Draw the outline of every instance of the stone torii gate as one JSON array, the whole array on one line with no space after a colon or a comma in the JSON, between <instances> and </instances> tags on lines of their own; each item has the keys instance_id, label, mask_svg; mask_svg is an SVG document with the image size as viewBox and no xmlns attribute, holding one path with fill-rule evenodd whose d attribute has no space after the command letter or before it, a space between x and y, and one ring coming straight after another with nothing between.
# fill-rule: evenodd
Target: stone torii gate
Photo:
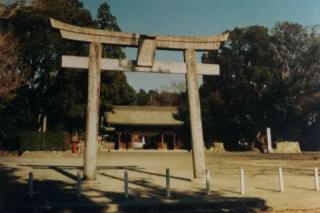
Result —
<instances>
[{"instance_id":1,"label":"stone torii gate","mask_svg":"<svg viewBox=\"0 0 320 213\"><path fill-rule=\"evenodd\" d=\"M132 33L118 32L87 28L70 25L50 18L52 27L60 30L62 37L66 39L90 43L89 57L69 56L62 56L62 67L69 68L76 68L89 69L88 78L88 95L87 106L86 129L86 136L84 160L84 180L90 181L96 180L98 121L100 89L100 78L101 70L110 71L129 71L144 72L175 73L186 74L188 96L191 125L193 168L195 181L202 181L205 177L205 164L204 145L201 115L200 102L197 79L197 75L219 75L219 65L211 64L196 64L195 51L205 51L218 49L221 42L228 38L228 34L223 34L216 36L203 36L199 37L191 36L162 36L158 35L154 36L143 35ZM102 44L138 47L137 61L102 58ZM184 57L185 63L176 63L156 62L155 57L156 49L175 50L184 51Z\"/></svg>"}]
</instances>

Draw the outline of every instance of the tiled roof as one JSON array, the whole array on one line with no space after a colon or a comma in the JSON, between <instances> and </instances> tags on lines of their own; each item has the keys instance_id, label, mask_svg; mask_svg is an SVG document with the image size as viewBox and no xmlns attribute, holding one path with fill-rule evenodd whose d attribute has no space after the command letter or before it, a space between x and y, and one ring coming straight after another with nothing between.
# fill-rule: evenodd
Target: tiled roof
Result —
<instances>
[{"instance_id":1,"label":"tiled roof","mask_svg":"<svg viewBox=\"0 0 320 213\"><path fill-rule=\"evenodd\" d=\"M107 123L115 125L135 125L158 126L179 126L184 124L183 121L176 119L177 109L176 107L168 107L146 106L114 106L112 112L105 112L105 116Z\"/></svg>"}]
</instances>

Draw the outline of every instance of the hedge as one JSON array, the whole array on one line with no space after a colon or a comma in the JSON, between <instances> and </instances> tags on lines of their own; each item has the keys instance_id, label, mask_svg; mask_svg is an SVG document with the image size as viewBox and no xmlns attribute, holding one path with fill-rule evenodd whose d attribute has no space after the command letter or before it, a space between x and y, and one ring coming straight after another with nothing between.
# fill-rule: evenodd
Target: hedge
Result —
<instances>
[{"instance_id":1,"label":"hedge","mask_svg":"<svg viewBox=\"0 0 320 213\"><path fill-rule=\"evenodd\" d=\"M54 132L53 131L49 131L45 133L41 133L36 131L21 131L19 135L20 145L20 151L64 151L70 149L70 137L68 133L62 131L58 131Z\"/></svg>"}]
</instances>

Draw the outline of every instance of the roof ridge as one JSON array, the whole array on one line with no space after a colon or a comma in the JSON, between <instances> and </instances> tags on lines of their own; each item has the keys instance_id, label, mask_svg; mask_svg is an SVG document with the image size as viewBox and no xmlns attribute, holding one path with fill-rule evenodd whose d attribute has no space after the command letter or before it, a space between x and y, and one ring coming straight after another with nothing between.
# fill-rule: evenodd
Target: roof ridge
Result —
<instances>
[{"instance_id":1,"label":"roof ridge","mask_svg":"<svg viewBox=\"0 0 320 213\"><path fill-rule=\"evenodd\" d=\"M133 109L139 110L143 109L145 110L149 110L166 111L174 111L172 110L177 111L178 109L178 107L176 106L143 106L133 105L129 106L117 105L112 105L113 109L122 109L131 110L129 109L135 110Z\"/></svg>"}]
</instances>

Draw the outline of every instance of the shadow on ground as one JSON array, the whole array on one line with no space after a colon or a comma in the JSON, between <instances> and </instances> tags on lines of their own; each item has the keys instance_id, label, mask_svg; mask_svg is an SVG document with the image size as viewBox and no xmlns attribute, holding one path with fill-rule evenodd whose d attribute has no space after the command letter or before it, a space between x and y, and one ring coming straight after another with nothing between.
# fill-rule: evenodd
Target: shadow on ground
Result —
<instances>
[{"instance_id":1,"label":"shadow on ground","mask_svg":"<svg viewBox=\"0 0 320 213\"><path fill-rule=\"evenodd\" d=\"M22 167L12 168L0 164L0 212L60 212L77 213L85 212L96 213L112 211L125 212L252 212L268 210L269 209L264 200L258 198L238 197L225 197L221 194L217 192L213 192L211 196L205 196L203 191L187 191L181 192L173 191L171 199L164 199L165 189L154 184L147 178L130 180L129 184L139 186L130 189L131 196L125 200L123 193L104 191L96 187L84 187L83 192L95 192L95 199L87 196L77 197L75 189L75 175L69 170L81 169L81 167L48 165L27 165L35 169L51 169L71 179L70 182L47 180L35 180L34 185L36 194L31 199L27 193L27 185L26 181L21 180L17 173L23 171ZM122 177L108 174L108 169L125 169L134 171L149 175L156 175L162 177L163 175L132 166L122 167L100 167L99 175L103 178L123 181ZM101 197L109 198L110 202L102 204L96 201L97 194ZM189 179L182 177L172 177L183 182Z\"/></svg>"}]
</instances>

